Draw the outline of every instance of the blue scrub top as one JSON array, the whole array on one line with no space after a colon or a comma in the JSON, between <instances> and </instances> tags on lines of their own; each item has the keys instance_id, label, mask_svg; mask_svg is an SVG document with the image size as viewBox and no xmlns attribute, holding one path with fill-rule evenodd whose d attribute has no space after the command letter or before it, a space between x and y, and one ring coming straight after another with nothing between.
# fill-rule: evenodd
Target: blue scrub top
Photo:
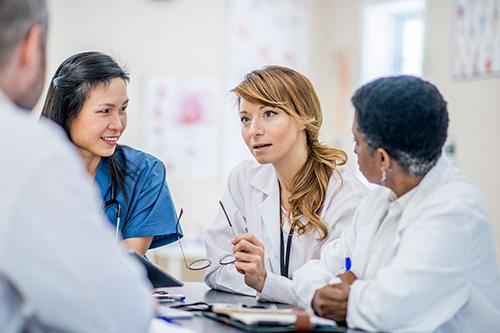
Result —
<instances>
[{"instance_id":1,"label":"blue scrub top","mask_svg":"<svg viewBox=\"0 0 500 333\"><path fill-rule=\"evenodd\" d=\"M138 237L154 236L150 249L159 247L177 241L176 230L177 216L165 177L165 169L163 163L158 159L144 152L125 146L121 146L117 148L123 151L129 175L125 176L126 189L128 197L128 205L121 190L115 185L116 200L121 204L120 219L122 239ZM108 158L101 158L96 175L95 180L99 187L104 202L111 199L111 187L112 183L108 163ZM116 209L114 205L106 208L105 213L110 223L116 227Z\"/></svg>"}]
</instances>

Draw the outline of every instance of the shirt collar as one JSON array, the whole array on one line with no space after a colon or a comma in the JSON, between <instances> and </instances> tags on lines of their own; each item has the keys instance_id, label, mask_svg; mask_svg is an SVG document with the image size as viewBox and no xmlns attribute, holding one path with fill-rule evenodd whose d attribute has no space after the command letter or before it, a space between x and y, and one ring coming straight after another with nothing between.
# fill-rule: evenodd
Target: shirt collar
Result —
<instances>
[{"instance_id":1,"label":"shirt collar","mask_svg":"<svg viewBox=\"0 0 500 333\"><path fill-rule=\"evenodd\" d=\"M31 110L23 108L17 105L4 91L0 89L0 104L3 104L1 103L8 105L8 107L17 111L21 111L27 114L34 114Z\"/></svg>"},{"instance_id":2,"label":"shirt collar","mask_svg":"<svg viewBox=\"0 0 500 333\"><path fill-rule=\"evenodd\" d=\"M404 210L413 197L419 192L430 186L432 186L443 173L446 168L446 165L448 161L446 156L441 155L436 164L422 179L419 184L405 194L391 202L391 207L393 203L398 206L403 210Z\"/></svg>"},{"instance_id":3,"label":"shirt collar","mask_svg":"<svg viewBox=\"0 0 500 333\"><path fill-rule=\"evenodd\" d=\"M266 165L252 166L252 168L258 168L257 172L253 176L250 181L250 184L258 190L268 195L274 192L278 186L277 176L273 167L271 164Z\"/></svg>"},{"instance_id":4,"label":"shirt collar","mask_svg":"<svg viewBox=\"0 0 500 333\"><path fill-rule=\"evenodd\" d=\"M419 185L414 188L420 191L424 190L430 187L435 185L435 184L440 182L446 172L447 167L449 163L448 159L443 153L436 163L431 169L423 178L419 184Z\"/></svg>"},{"instance_id":5,"label":"shirt collar","mask_svg":"<svg viewBox=\"0 0 500 333\"><path fill-rule=\"evenodd\" d=\"M8 106L14 107L15 105L7 95L0 89L0 103L5 103L10 105Z\"/></svg>"},{"instance_id":6,"label":"shirt collar","mask_svg":"<svg viewBox=\"0 0 500 333\"><path fill-rule=\"evenodd\" d=\"M418 185L400 197L399 198L395 197L391 203L391 206L394 206L393 205L398 207L402 210L404 210L408 204L408 203L414 195L419 185Z\"/></svg>"}]
</instances>

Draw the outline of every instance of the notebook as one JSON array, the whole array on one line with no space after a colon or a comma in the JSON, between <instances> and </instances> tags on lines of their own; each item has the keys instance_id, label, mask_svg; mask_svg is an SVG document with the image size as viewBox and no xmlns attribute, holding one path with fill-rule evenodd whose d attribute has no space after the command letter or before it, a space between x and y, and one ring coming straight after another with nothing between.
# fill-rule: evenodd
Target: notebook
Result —
<instances>
[{"instance_id":1,"label":"notebook","mask_svg":"<svg viewBox=\"0 0 500 333\"><path fill-rule=\"evenodd\" d=\"M297 318L293 309L279 309L275 308L269 309L244 308L237 306L227 306L229 305L219 306L214 303L212 312L202 313L207 317L248 332L292 332L296 331L296 324ZM337 326L335 322L327 319L318 317L311 314L310 319L312 328L314 332L343 332L344 328Z\"/></svg>"}]
</instances>

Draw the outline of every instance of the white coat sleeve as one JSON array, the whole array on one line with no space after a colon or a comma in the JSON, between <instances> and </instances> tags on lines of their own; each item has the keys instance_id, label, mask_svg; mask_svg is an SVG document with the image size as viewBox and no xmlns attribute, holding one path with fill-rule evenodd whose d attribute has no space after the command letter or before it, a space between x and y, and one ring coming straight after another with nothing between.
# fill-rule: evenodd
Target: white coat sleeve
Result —
<instances>
[{"instance_id":1,"label":"white coat sleeve","mask_svg":"<svg viewBox=\"0 0 500 333\"><path fill-rule=\"evenodd\" d=\"M324 246L321 253L321 258L317 260L311 260L295 272L293 280L293 290L295 298L295 303L299 306L311 310L312 300L317 289L321 288L329 284L340 282L336 276L345 271L345 257L350 256L355 240L355 225L351 224L344 229L340 237Z\"/></svg>"},{"instance_id":2,"label":"white coat sleeve","mask_svg":"<svg viewBox=\"0 0 500 333\"><path fill-rule=\"evenodd\" d=\"M257 293L258 300L261 301L274 302L278 302L288 304L295 304L295 297L293 291L293 284L292 280L278 274L268 271L262 292Z\"/></svg>"},{"instance_id":3,"label":"white coat sleeve","mask_svg":"<svg viewBox=\"0 0 500 333\"><path fill-rule=\"evenodd\" d=\"M231 240L234 236L222 209L220 208L216 217L213 222L209 225L205 234L205 244L207 256L213 264L205 270L205 283L211 288L229 292L252 296L256 296L256 291L252 288L246 285L244 281L244 276L237 271L234 264L224 265L219 264L221 258L232 253L232 247ZM245 181L241 179L245 174L245 164L241 164L232 171L229 177L227 190L223 197L222 201L234 228L236 234L247 232L245 216L242 214L244 201L239 184Z\"/></svg>"},{"instance_id":4,"label":"white coat sleeve","mask_svg":"<svg viewBox=\"0 0 500 333\"><path fill-rule=\"evenodd\" d=\"M77 156L66 149L59 149L31 167L31 173L26 175L16 194L8 198L12 203L7 223L2 223L0 247L0 270L17 288L30 306L30 311L44 325L55 331L118 332L143 332L147 330L153 314L153 305L149 283L145 279L145 273L128 256L114 238L113 233L103 216L96 189L91 186Z\"/></svg>"},{"instance_id":5,"label":"white coat sleeve","mask_svg":"<svg viewBox=\"0 0 500 333\"><path fill-rule=\"evenodd\" d=\"M471 291L469 283L470 279L471 245L471 222L484 218L477 214L476 204L472 200L468 203L453 201L439 193L433 198L428 198L428 204L422 206L414 223L405 230L400 241L397 253L389 265L379 270L372 280L357 280L351 287L348 303L347 322L349 326L370 331L433 331L452 317L466 302Z\"/></svg>"}]
</instances>

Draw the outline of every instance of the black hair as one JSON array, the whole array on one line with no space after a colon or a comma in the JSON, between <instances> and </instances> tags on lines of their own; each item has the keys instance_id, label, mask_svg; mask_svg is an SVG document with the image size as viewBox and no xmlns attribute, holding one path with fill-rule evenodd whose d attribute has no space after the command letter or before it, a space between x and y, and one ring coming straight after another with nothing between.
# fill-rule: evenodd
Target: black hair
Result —
<instances>
[{"instance_id":1,"label":"black hair","mask_svg":"<svg viewBox=\"0 0 500 333\"><path fill-rule=\"evenodd\" d=\"M68 58L59 66L51 81L41 115L53 121L62 127L70 141L72 141L70 135L70 124L79 114L86 100L91 89L101 84L108 84L113 78L122 78L127 84L129 81L129 74L117 64L110 56L97 52L82 52L74 55ZM122 148L119 144L112 156L107 157L109 169L112 178L117 186L116 191L122 191L127 201L127 195L125 187L125 178L128 174L127 163Z\"/></svg>"},{"instance_id":2,"label":"black hair","mask_svg":"<svg viewBox=\"0 0 500 333\"><path fill-rule=\"evenodd\" d=\"M355 109L355 117L358 125L358 129L365 137L366 142L372 149L381 148L385 149L391 157L398 162L405 171L414 176L423 176L434 166L441 155L442 149L447 138L448 118L447 104L438 90L433 84L413 76L395 76L377 79L360 87L355 93L351 100Z\"/></svg>"}]
</instances>

